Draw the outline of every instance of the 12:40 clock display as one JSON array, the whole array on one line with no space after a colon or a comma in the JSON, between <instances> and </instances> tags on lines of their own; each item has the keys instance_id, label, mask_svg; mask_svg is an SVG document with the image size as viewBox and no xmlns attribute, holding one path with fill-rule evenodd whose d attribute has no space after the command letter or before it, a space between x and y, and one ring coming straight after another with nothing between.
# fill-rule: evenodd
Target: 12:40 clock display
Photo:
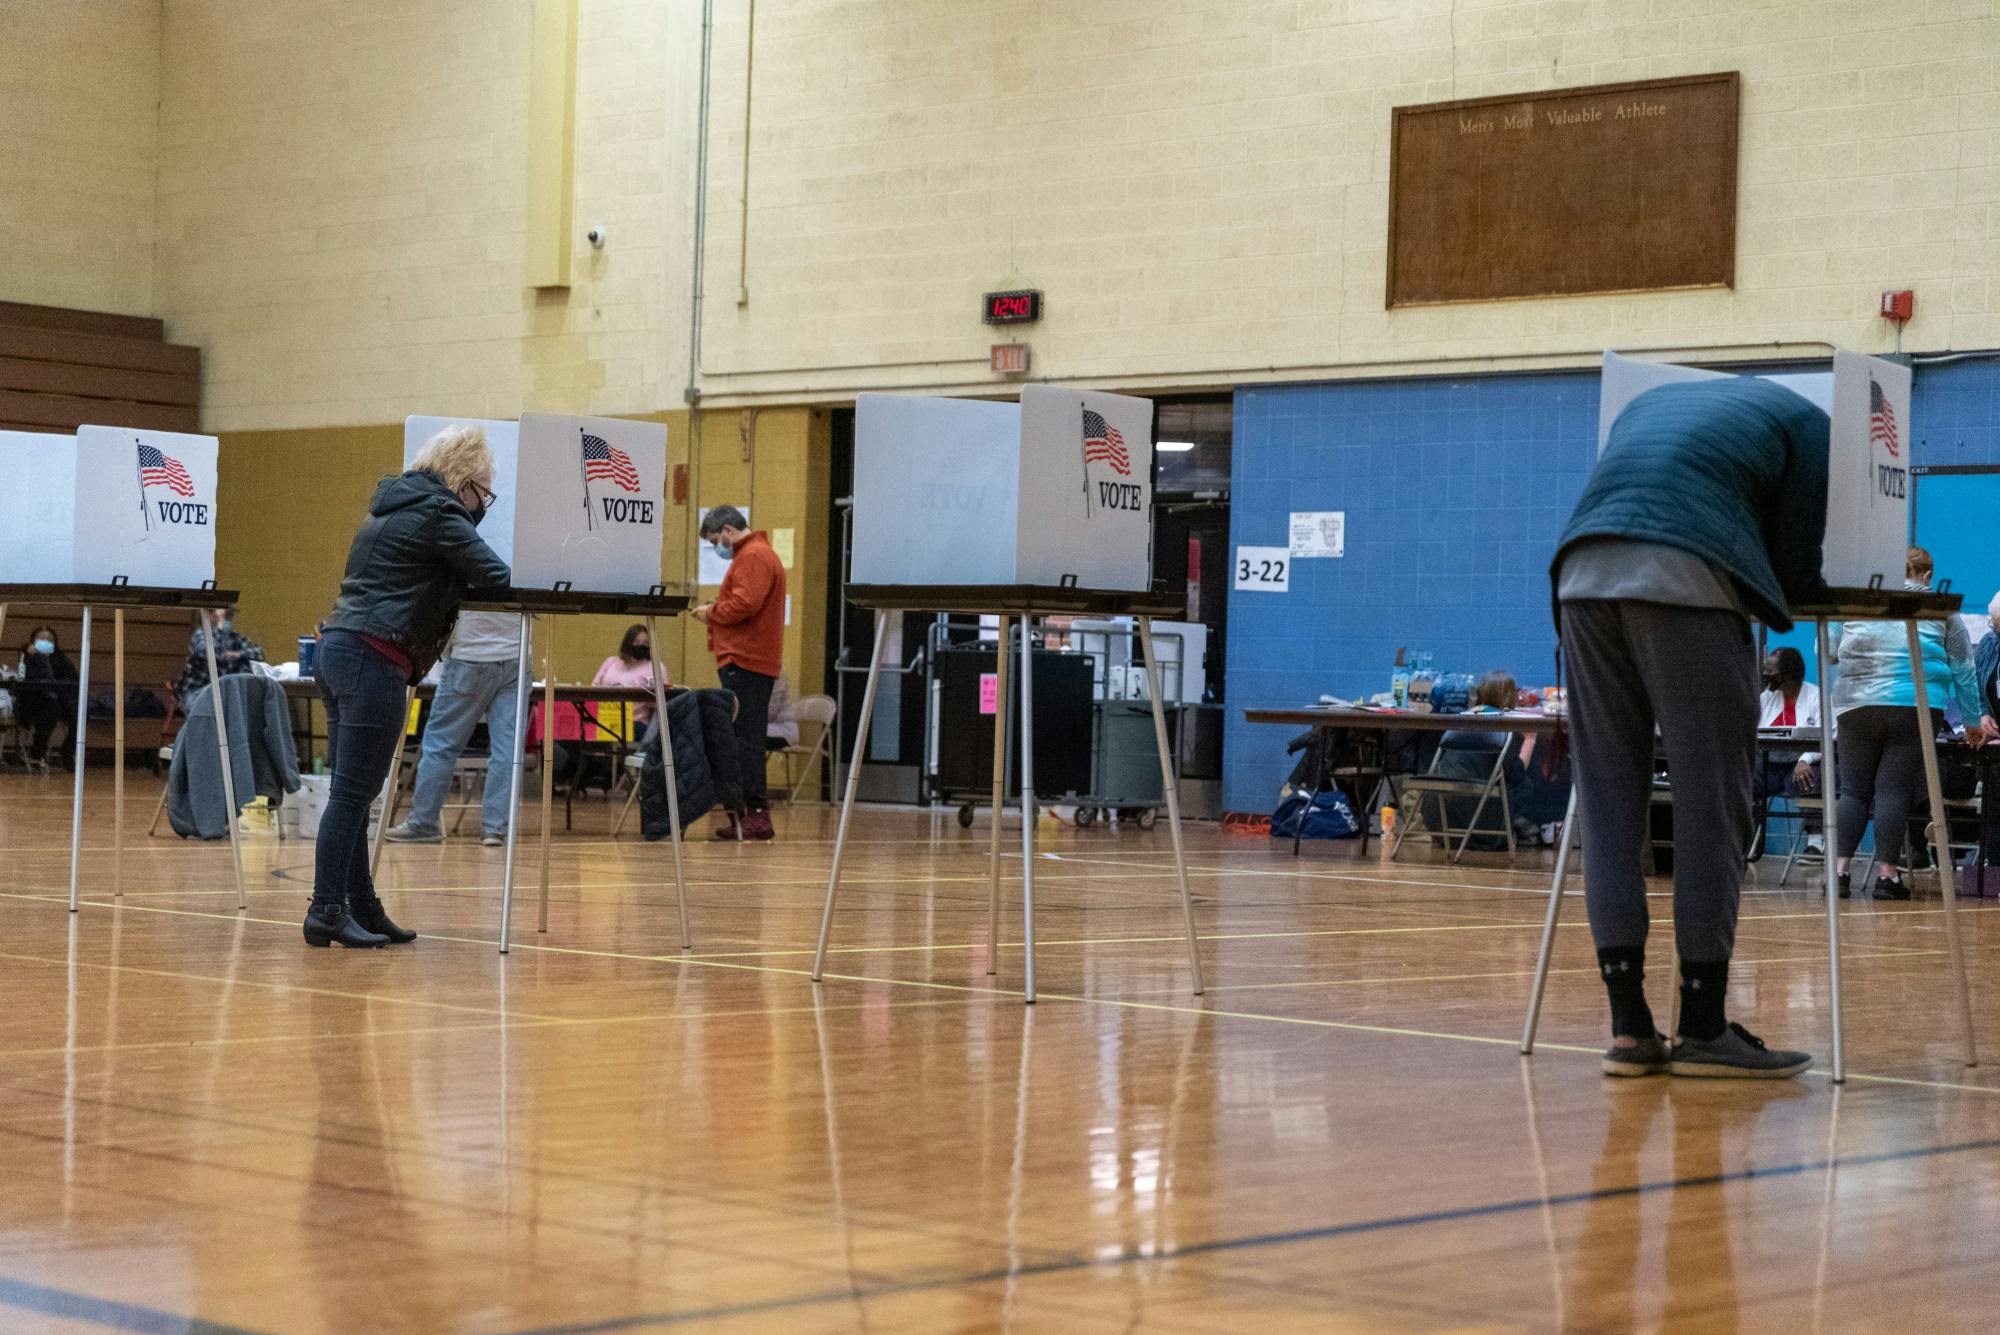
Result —
<instances>
[{"instance_id":1,"label":"12:40 clock display","mask_svg":"<svg viewBox=\"0 0 2000 1335\"><path fill-rule=\"evenodd\" d=\"M1041 314L1042 294L1038 289L985 293L983 300L983 321L988 324L1004 324L1033 322L1039 320Z\"/></svg>"}]
</instances>

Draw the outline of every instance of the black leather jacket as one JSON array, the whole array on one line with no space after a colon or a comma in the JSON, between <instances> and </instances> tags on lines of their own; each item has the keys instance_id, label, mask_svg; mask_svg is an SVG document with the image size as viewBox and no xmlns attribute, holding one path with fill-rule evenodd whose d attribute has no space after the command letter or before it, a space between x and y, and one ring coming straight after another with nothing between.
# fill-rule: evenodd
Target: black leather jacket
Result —
<instances>
[{"instance_id":1,"label":"black leather jacket","mask_svg":"<svg viewBox=\"0 0 2000 1335\"><path fill-rule=\"evenodd\" d=\"M414 681L427 673L443 651L468 588L499 588L510 584L510 569L478 535L469 511L436 474L413 470L383 480L369 505L369 515L353 539L339 594L325 625L375 637L401 647L411 660Z\"/></svg>"}]
</instances>

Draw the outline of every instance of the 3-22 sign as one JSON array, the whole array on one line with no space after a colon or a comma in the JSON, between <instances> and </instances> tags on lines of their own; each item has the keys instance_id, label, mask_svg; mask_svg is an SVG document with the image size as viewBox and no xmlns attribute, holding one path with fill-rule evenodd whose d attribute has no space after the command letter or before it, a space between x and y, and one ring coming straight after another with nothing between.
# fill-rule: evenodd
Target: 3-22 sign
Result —
<instances>
[{"instance_id":1,"label":"3-22 sign","mask_svg":"<svg viewBox=\"0 0 2000 1335\"><path fill-rule=\"evenodd\" d=\"M1234 588L1239 591L1288 593L1291 557L1288 547L1261 547L1239 546L1236 551Z\"/></svg>"}]
</instances>

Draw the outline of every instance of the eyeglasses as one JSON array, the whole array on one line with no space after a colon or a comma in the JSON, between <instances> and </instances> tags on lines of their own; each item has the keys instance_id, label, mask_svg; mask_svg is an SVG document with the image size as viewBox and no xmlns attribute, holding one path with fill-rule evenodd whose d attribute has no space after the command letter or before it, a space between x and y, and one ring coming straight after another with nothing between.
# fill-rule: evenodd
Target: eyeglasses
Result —
<instances>
[{"instance_id":1,"label":"eyeglasses","mask_svg":"<svg viewBox=\"0 0 2000 1335\"><path fill-rule=\"evenodd\" d=\"M475 481L470 481L467 485L474 489L483 508L489 510L497 504L499 497L497 493Z\"/></svg>"}]
</instances>

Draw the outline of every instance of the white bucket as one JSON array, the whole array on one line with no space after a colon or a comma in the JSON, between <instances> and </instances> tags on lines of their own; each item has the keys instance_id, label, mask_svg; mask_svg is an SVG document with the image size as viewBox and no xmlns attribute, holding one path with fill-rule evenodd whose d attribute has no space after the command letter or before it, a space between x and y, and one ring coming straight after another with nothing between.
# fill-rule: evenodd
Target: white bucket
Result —
<instances>
[{"instance_id":1,"label":"white bucket","mask_svg":"<svg viewBox=\"0 0 2000 1335\"><path fill-rule=\"evenodd\" d=\"M296 810L298 838L308 840L316 838L321 818L327 803L332 779L330 775L301 775L301 790L287 800L286 811Z\"/></svg>"}]
</instances>

